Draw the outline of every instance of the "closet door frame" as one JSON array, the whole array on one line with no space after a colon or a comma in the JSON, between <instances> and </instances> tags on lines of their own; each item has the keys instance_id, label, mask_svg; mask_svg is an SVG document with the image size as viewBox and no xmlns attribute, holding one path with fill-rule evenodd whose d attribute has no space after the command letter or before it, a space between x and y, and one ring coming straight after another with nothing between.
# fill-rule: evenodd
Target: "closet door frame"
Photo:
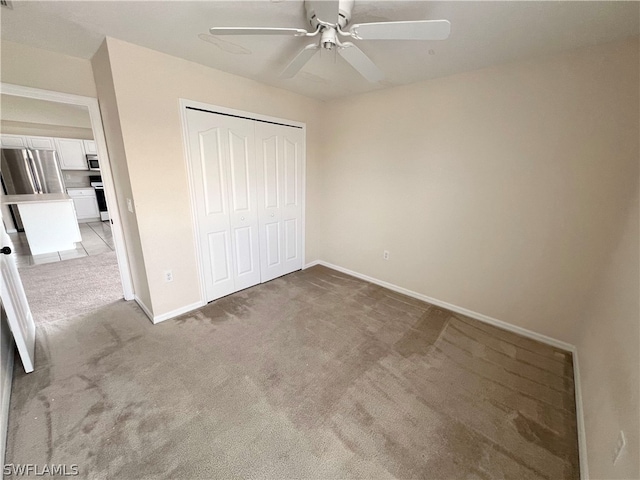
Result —
<instances>
[{"instance_id":1,"label":"closet door frame","mask_svg":"<svg viewBox=\"0 0 640 480\"><path fill-rule=\"evenodd\" d=\"M244 118L255 121L280 124L301 129L303 133L303 150L301 196L302 200L301 227L302 247L301 245L302 269L305 264L306 224L306 124L292 120L249 112L201 102L180 98L179 107L182 129L185 164L189 185L191 222L193 227L193 237L200 288L200 298L202 306L207 303L207 299L201 250L200 233L197 212L197 200L195 190L196 179L192 168L192 155L189 144L189 136L187 116L187 109L189 108L207 111L216 114Z\"/></svg>"}]
</instances>

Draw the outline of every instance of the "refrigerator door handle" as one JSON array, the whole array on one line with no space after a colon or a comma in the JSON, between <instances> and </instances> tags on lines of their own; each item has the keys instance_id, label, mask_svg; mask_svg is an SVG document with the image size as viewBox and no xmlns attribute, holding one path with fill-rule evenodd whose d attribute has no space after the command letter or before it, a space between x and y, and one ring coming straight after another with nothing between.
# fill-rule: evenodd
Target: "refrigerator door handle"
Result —
<instances>
[{"instance_id":1,"label":"refrigerator door handle","mask_svg":"<svg viewBox=\"0 0 640 480\"><path fill-rule=\"evenodd\" d=\"M31 149L27 149L27 153L29 165L29 167L32 173L33 181L35 188L35 193L41 194L43 192L35 162L35 158Z\"/></svg>"}]
</instances>

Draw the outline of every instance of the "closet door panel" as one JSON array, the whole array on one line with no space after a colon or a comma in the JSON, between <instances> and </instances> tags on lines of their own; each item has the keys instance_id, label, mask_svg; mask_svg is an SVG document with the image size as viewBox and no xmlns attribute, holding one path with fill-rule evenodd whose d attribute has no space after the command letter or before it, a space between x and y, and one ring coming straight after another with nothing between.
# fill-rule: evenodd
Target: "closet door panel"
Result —
<instances>
[{"instance_id":1,"label":"closet door panel","mask_svg":"<svg viewBox=\"0 0 640 480\"><path fill-rule=\"evenodd\" d=\"M234 286L232 271L233 262L227 185L228 169L228 145L226 145L226 130L218 117L203 112L187 110L188 141L195 197L196 220L198 224L200 250L205 287L206 302L234 292Z\"/></svg>"},{"instance_id":2,"label":"closet door panel","mask_svg":"<svg viewBox=\"0 0 640 480\"><path fill-rule=\"evenodd\" d=\"M279 199L280 181L278 172L279 170L279 160L277 155L278 149L278 137L274 135L270 137L262 140L261 161L261 165L263 169L263 176L264 192L262 205L265 210L272 209L277 209L279 206Z\"/></svg>"},{"instance_id":3,"label":"closet door panel","mask_svg":"<svg viewBox=\"0 0 640 480\"><path fill-rule=\"evenodd\" d=\"M298 146L294 139L285 136L283 139L284 169L284 183L285 187L284 194L284 207L297 207L299 204L299 195L298 193L300 188L298 171L300 168L300 161L297 149Z\"/></svg>"},{"instance_id":4,"label":"closet door panel","mask_svg":"<svg viewBox=\"0 0 640 480\"><path fill-rule=\"evenodd\" d=\"M283 257L281 215L282 193L283 178L282 173L282 138L276 125L256 122L256 139L258 174L258 187L260 238L261 283L283 275L284 268Z\"/></svg>"},{"instance_id":5,"label":"closet door panel","mask_svg":"<svg viewBox=\"0 0 640 480\"><path fill-rule=\"evenodd\" d=\"M230 251L231 251L228 235L228 231L213 232L208 234L208 245L210 258L212 282L214 286L232 280L231 273L231 267L230 263L231 257Z\"/></svg>"},{"instance_id":6,"label":"closet door panel","mask_svg":"<svg viewBox=\"0 0 640 480\"><path fill-rule=\"evenodd\" d=\"M207 216L227 213L225 197L226 195L226 186L224 168L224 161L219 128L214 128L200 133L200 148L201 154L199 158L202 175L204 199Z\"/></svg>"},{"instance_id":7,"label":"closet door panel","mask_svg":"<svg viewBox=\"0 0 640 480\"><path fill-rule=\"evenodd\" d=\"M250 210L250 181L249 176L251 168L250 165L250 159L251 155L249 150L248 137L238 135L235 131L230 131L229 136L231 167L231 180L230 185L232 196L232 207L234 212L246 212Z\"/></svg>"},{"instance_id":8,"label":"closet door panel","mask_svg":"<svg viewBox=\"0 0 640 480\"><path fill-rule=\"evenodd\" d=\"M255 270L255 266L253 261L256 252L254 252L251 227L239 227L234 230L235 235L236 255L236 271L238 276L243 276L252 274ZM250 252L247 256L246 252Z\"/></svg>"},{"instance_id":9,"label":"closet door panel","mask_svg":"<svg viewBox=\"0 0 640 480\"><path fill-rule=\"evenodd\" d=\"M300 256L298 247L299 245L299 236L298 218L292 218L284 221L284 255L285 261L290 262L296 261Z\"/></svg>"},{"instance_id":10,"label":"closet door panel","mask_svg":"<svg viewBox=\"0 0 640 480\"><path fill-rule=\"evenodd\" d=\"M304 135L303 130L289 127L280 127L283 147L282 172L284 188L282 194L282 205L281 212L283 239L283 275L301 269L303 265L302 250L302 195L304 155L305 150L304 143Z\"/></svg>"},{"instance_id":11,"label":"closet door panel","mask_svg":"<svg viewBox=\"0 0 640 480\"><path fill-rule=\"evenodd\" d=\"M244 119L225 117L228 125L229 158L230 174L228 178L228 186L231 206L230 219L233 238L234 260L234 277L235 291L240 290L260 283L260 265L258 207L256 177L255 146L255 126L253 121Z\"/></svg>"},{"instance_id":12,"label":"closet door panel","mask_svg":"<svg viewBox=\"0 0 640 480\"><path fill-rule=\"evenodd\" d=\"M268 268L273 268L281 265L280 244L280 240L281 236L280 231L280 223L278 221L271 223L266 223L263 230L266 242L266 254L264 262Z\"/></svg>"}]
</instances>

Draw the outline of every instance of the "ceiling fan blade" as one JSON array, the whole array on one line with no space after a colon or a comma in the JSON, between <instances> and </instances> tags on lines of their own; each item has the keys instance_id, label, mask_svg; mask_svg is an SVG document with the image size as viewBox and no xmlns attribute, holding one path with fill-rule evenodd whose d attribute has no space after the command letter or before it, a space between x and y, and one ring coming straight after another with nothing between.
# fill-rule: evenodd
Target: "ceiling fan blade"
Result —
<instances>
[{"instance_id":1,"label":"ceiling fan blade","mask_svg":"<svg viewBox=\"0 0 640 480\"><path fill-rule=\"evenodd\" d=\"M301 36L305 36L308 32L303 29L294 28L262 27L213 27L208 30L213 35L278 35Z\"/></svg>"},{"instance_id":2,"label":"ceiling fan blade","mask_svg":"<svg viewBox=\"0 0 640 480\"><path fill-rule=\"evenodd\" d=\"M346 42L341 44L338 53L356 70L365 78L372 83L376 83L383 79L384 75L365 53L357 47L352 42Z\"/></svg>"},{"instance_id":3,"label":"ceiling fan blade","mask_svg":"<svg viewBox=\"0 0 640 480\"><path fill-rule=\"evenodd\" d=\"M339 4L339 0L307 0L307 10L314 13L317 19L330 24L338 24Z\"/></svg>"},{"instance_id":4,"label":"ceiling fan blade","mask_svg":"<svg viewBox=\"0 0 640 480\"><path fill-rule=\"evenodd\" d=\"M209 34L202 33L197 36L202 40L212 44L224 51L233 54L251 54L250 50L246 48L228 41L223 40L220 38L213 36Z\"/></svg>"},{"instance_id":5,"label":"ceiling fan blade","mask_svg":"<svg viewBox=\"0 0 640 480\"><path fill-rule=\"evenodd\" d=\"M300 70L317 52L320 47L316 44L310 44L305 47L289 64L283 71L280 75L281 78L291 78L297 74Z\"/></svg>"},{"instance_id":6,"label":"ceiling fan blade","mask_svg":"<svg viewBox=\"0 0 640 480\"><path fill-rule=\"evenodd\" d=\"M349 30L353 38L364 40L443 40L449 38L451 23L446 20L424 20L422 21L406 21L353 24Z\"/></svg>"}]
</instances>

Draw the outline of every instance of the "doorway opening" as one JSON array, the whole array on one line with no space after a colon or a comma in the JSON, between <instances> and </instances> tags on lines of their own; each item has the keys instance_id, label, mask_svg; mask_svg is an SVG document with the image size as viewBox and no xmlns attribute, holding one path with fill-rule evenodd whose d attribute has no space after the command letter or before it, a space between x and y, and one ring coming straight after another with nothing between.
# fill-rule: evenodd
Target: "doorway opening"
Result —
<instances>
[{"instance_id":1,"label":"doorway opening","mask_svg":"<svg viewBox=\"0 0 640 480\"><path fill-rule=\"evenodd\" d=\"M111 171L97 99L6 84L2 84L2 112L3 186L2 219L13 248L11 261L16 263L36 325L87 313L119 299L133 300L133 291ZM72 209L74 222L64 233L55 217L31 218L27 208L16 202L23 200L15 196L29 192L17 191L11 179L5 179L9 172L9 158L18 152L25 157L51 157L50 164L57 174L33 174L40 186L40 193L61 192L61 200ZM51 238L59 235L73 241L56 244Z\"/></svg>"}]
</instances>

